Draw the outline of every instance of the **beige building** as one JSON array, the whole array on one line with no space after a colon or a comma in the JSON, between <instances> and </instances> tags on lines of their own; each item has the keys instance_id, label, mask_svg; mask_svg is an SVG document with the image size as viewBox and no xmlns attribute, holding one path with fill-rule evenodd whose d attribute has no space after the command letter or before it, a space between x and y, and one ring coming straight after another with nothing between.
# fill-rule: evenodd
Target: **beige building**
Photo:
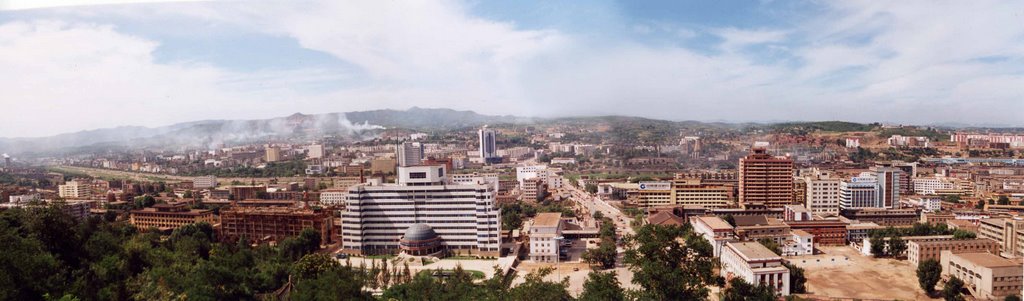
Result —
<instances>
[{"instance_id":1,"label":"beige building","mask_svg":"<svg viewBox=\"0 0 1024 301\"><path fill-rule=\"evenodd\" d=\"M276 146L268 146L265 150L265 161L268 162L276 162L282 160L280 147Z\"/></svg>"},{"instance_id":2,"label":"beige building","mask_svg":"<svg viewBox=\"0 0 1024 301\"><path fill-rule=\"evenodd\" d=\"M965 253L987 253L998 254L1000 251L999 243L993 240L984 238L974 239L954 239L950 238L945 240L919 241L911 241L907 242L907 255L909 262L915 266L929 259L939 260L942 251L949 251L954 254Z\"/></svg>"},{"instance_id":3,"label":"beige building","mask_svg":"<svg viewBox=\"0 0 1024 301\"><path fill-rule=\"evenodd\" d=\"M673 202L677 205L698 205L707 208L723 208L729 206L734 199L733 187L708 183L699 178L682 178L678 177L672 181L672 194Z\"/></svg>"},{"instance_id":4,"label":"beige building","mask_svg":"<svg viewBox=\"0 0 1024 301\"><path fill-rule=\"evenodd\" d=\"M640 182L638 185L638 189L635 195L636 196L634 202L637 206L645 208L653 207L670 206L674 204L674 201L672 197L672 182Z\"/></svg>"},{"instance_id":5,"label":"beige building","mask_svg":"<svg viewBox=\"0 0 1024 301\"><path fill-rule=\"evenodd\" d=\"M756 241L763 238L770 239L781 245L785 243L786 240L790 238L790 226L781 220L776 218L767 217L762 215L754 216L734 216L734 220L736 225L735 230L737 237L743 240L747 240Z\"/></svg>"},{"instance_id":6,"label":"beige building","mask_svg":"<svg viewBox=\"0 0 1024 301\"><path fill-rule=\"evenodd\" d=\"M692 225L694 232L699 234L709 242L713 247L713 254L717 257L721 256L721 252L726 243L737 240L734 231L734 227L721 218L713 216L698 216L694 217L690 217L690 224Z\"/></svg>"},{"instance_id":7,"label":"beige building","mask_svg":"<svg viewBox=\"0 0 1024 301\"><path fill-rule=\"evenodd\" d=\"M372 174L392 174L395 172L396 164L396 160L392 158L378 158L372 160L371 163L369 172Z\"/></svg>"},{"instance_id":8,"label":"beige building","mask_svg":"<svg viewBox=\"0 0 1024 301\"><path fill-rule=\"evenodd\" d=\"M534 201L534 202L542 200L546 197L547 192L547 188L546 183L543 178L532 178L524 180L522 188L522 200L527 201Z\"/></svg>"},{"instance_id":9,"label":"beige building","mask_svg":"<svg viewBox=\"0 0 1024 301\"><path fill-rule=\"evenodd\" d=\"M988 253L968 253L954 254L949 251L942 251L941 256L942 269L944 278L956 277L962 280L975 299L988 300L1002 299L1010 295L1019 295L1022 290L1022 283L1024 283L1024 269L1020 261L1007 259Z\"/></svg>"},{"instance_id":10,"label":"beige building","mask_svg":"<svg viewBox=\"0 0 1024 301\"><path fill-rule=\"evenodd\" d=\"M563 225L561 217L561 213L540 213L535 216L534 221L529 230L530 240L530 259L537 262L556 262L560 257L560 248Z\"/></svg>"},{"instance_id":11,"label":"beige building","mask_svg":"<svg viewBox=\"0 0 1024 301\"><path fill-rule=\"evenodd\" d=\"M999 243L1001 251L1000 255L1007 257L1020 257L1024 251L1024 221L1010 218L991 218L979 220L979 226L977 234L978 238L986 238L991 239Z\"/></svg>"},{"instance_id":12,"label":"beige building","mask_svg":"<svg viewBox=\"0 0 1024 301\"><path fill-rule=\"evenodd\" d=\"M58 195L62 198L90 198L92 195L92 185L88 183L77 181L79 180L67 181L64 185L58 185Z\"/></svg>"},{"instance_id":13,"label":"beige building","mask_svg":"<svg viewBox=\"0 0 1024 301\"><path fill-rule=\"evenodd\" d=\"M829 175L816 172L812 175L803 177L803 180L806 184L803 202L805 207L815 214L839 214L840 194L840 186L841 180L837 178L831 178Z\"/></svg>"}]
</instances>

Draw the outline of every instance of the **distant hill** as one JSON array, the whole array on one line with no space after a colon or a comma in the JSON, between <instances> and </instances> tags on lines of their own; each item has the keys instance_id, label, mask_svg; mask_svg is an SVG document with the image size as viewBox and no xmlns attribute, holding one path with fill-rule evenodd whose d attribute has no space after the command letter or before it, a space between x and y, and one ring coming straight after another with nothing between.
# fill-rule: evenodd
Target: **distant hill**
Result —
<instances>
[{"instance_id":1,"label":"distant hill","mask_svg":"<svg viewBox=\"0 0 1024 301\"><path fill-rule=\"evenodd\" d=\"M233 142L254 142L277 137L298 137L320 135L328 135L358 139L385 128L440 129L480 126L491 123L525 123L534 119L511 116L494 116L478 114L471 111L459 111L448 109L427 109L414 107L408 110L379 110L343 113L314 114L308 115L298 113L284 117L254 120L210 120L189 122L154 128L135 126L129 126L83 131L36 138L0 138L0 153L22 154L40 152L79 150L90 147L165 146L210 146Z\"/></svg>"}]
</instances>

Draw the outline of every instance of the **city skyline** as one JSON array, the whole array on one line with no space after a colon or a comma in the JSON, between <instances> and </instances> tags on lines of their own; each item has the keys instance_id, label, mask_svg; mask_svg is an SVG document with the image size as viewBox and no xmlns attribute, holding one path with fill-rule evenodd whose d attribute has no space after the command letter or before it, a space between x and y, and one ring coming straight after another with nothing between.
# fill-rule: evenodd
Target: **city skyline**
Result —
<instances>
[{"instance_id":1,"label":"city skyline","mask_svg":"<svg viewBox=\"0 0 1024 301\"><path fill-rule=\"evenodd\" d=\"M70 3L115 3L103 5L66 6L67 1L8 1L0 5L0 37L10 42L0 46L5 118L0 119L0 137L36 137L83 130L130 125L150 127L206 119L255 119L282 116L295 112L318 113L419 107L442 107L488 114L544 117L622 115L671 120L727 121L732 122L833 120L919 124L976 124L1021 126L1022 42L1023 29L1011 25L1024 7L1015 2L841 2L648 3L610 2L535 5L505 2L334 3L272 3L222 2L74 1ZM60 123L37 117L43 112Z\"/></svg>"}]
</instances>

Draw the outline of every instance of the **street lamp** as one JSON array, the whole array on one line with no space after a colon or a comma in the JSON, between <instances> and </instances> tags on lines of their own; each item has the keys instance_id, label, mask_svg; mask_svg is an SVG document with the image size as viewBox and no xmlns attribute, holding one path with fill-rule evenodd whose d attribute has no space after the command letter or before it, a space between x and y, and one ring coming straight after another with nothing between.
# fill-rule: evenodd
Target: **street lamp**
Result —
<instances>
[{"instance_id":1,"label":"street lamp","mask_svg":"<svg viewBox=\"0 0 1024 301\"><path fill-rule=\"evenodd\" d=\"M557 236L552 239L555 241L555 247L556 271L556 277L561 278L560 275L559 266L561 250L561 241L565 239L564 238L563 236Z\"/></svg>"}]
</instances>

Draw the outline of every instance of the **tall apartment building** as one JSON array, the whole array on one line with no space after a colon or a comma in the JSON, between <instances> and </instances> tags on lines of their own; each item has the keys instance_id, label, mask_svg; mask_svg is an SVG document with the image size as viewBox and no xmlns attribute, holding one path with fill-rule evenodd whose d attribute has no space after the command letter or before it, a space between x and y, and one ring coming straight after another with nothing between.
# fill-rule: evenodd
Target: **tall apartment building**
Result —
<instances>
[{"instance_id":1,"label":"tall apartment building","mask_svg":"<svg viewBox=\"0 0 1024 301\"><path fill-rule=\"evenodd\" d=\"M350 187L342 220L343 251L352 254L390 254L399 252L402 236L409 227L415 224L423 224L433 229L440 239L440 248L451 253L463 253L496 256L500 251L500 231L501 211L495 205L495 190L492 184L458 184L448 181L447 172L444 166L399 167L396 183L390 184L367 183Z\"/></svg>"},{"instance_id":2,"label":"tall apartment building","mask_svg":"<svg viewBox=\"0 0 1024 301\"><path fill-rule=\"evenodd\" d=\"M157 204L152 207L139 210L134 210L130 212L129 217L130 223L140 229L155 228L162 230L173 230L189 224L204 222L212 225L216 223L216 217L212 210L204 209L190 209L187 203L183 202L175 203Z\"/></svg>"},{"instance_id":3,"label":"tall apartment building","mask_svg":"<svg viewBox=\"0 0 1024 301\"><path fill-rule=\"evenodd\" d=\"M478 131L480 157L485 162L490 163L498 161L500 158L497 153L496 138L496 134L494 130L490 129L486 126L485 126Z\"/></svg>"},{"instance_id":4,"label":"tall apartment building","mask_svg":"<svg viewBox=\"0 0 1024 301\"><path fill-rule=\"evenodd\" d=\"M83 182L77 180L73 180L58 186L58 195L62 198L90 198L92 195L92 184Z\"/></svg>"},{"instance_id":5,"label":"tall apartment building","mask_svg":"<svg viewBox=\"0 0 1024 301\"><path fill-rule=\"evenodd\" d=\"M396 155L398 166L411 166L420 165L424 157L424 150L423 145L417 142L404 142L396 147Z\"/></svg>"},{"instance_id":6,"label":"tall apartment building","mask_svg":"<svg viewBox=\"0 0 1024 301\"><path fill-rule=\"evenodd\" d=\"M838 214L840 210L840 200L841 180L819 172L817 172L804 176L803 180L806 184L804 205L811 213L818 214Z\"/></svg>"},{"instance_id":7,"label":"tall apartment building","mask_svg":"<svg viewBox=\"0 0 1024 301\"><path fill-rule=\"evenodd\" d=\"M793 160L789 158L772 156L763 148L753 148L753 153L739 160L738 172L739 178L739 202L744 205L751 203L762 203L769 208L780 208L793 203L793 175L794 169Z\"/></svg>"},{"instance_id":8,"label":"tall apartment building","mask_svg":"<svg viewBox=\"0 0 1024 301\"><path fill-rule=\"evenodd\" d=\"M899 203L901 189L901 184L903 175L901 169L890 167L880 167L876 166L871 168L870 172L874 173L878 185L879 201L879 205L883 208L896 208Z\"/></svg>"},{"instance_id":9,"label":"tall apartment building","mask_svg":"<svg viewBox=\"0 0 1024 301\"><path fill-rule=\"evenodd\" d=\"M708 183L700 178L680 178L678 175L672 182L671 191L674 205L697 205L706 208L723 208L728 207L735 198L732 186L728 186Z\"/></svg>"},{"instance_id":10,"label":"tall apartment building","mask_svg":"<svg viewBox=\"0 0 1024 301\"><path fill-rule=\"evenodd\" d=\"M252 241L271 241L280 242L286 238L299 235L303 229L310 228L318 231L321 236L321 245L330 245L335 238L333 222L332 210L274 206L264 207L231 206L220 211L221 225L218 236L222 242L236 242L242 238Z\"/></svg>"},{"instance_id":11,"label":"tall apartment building","mask_svg":"<svg viewBox=\"0 0 1024 301\"><path fill-rule=\"evenodd\" d=\"M276 146L267 146L265 149L265 161L268 162L276 162L281 160L282 159L280 147Z\"/></svg>"}]
</instances>

